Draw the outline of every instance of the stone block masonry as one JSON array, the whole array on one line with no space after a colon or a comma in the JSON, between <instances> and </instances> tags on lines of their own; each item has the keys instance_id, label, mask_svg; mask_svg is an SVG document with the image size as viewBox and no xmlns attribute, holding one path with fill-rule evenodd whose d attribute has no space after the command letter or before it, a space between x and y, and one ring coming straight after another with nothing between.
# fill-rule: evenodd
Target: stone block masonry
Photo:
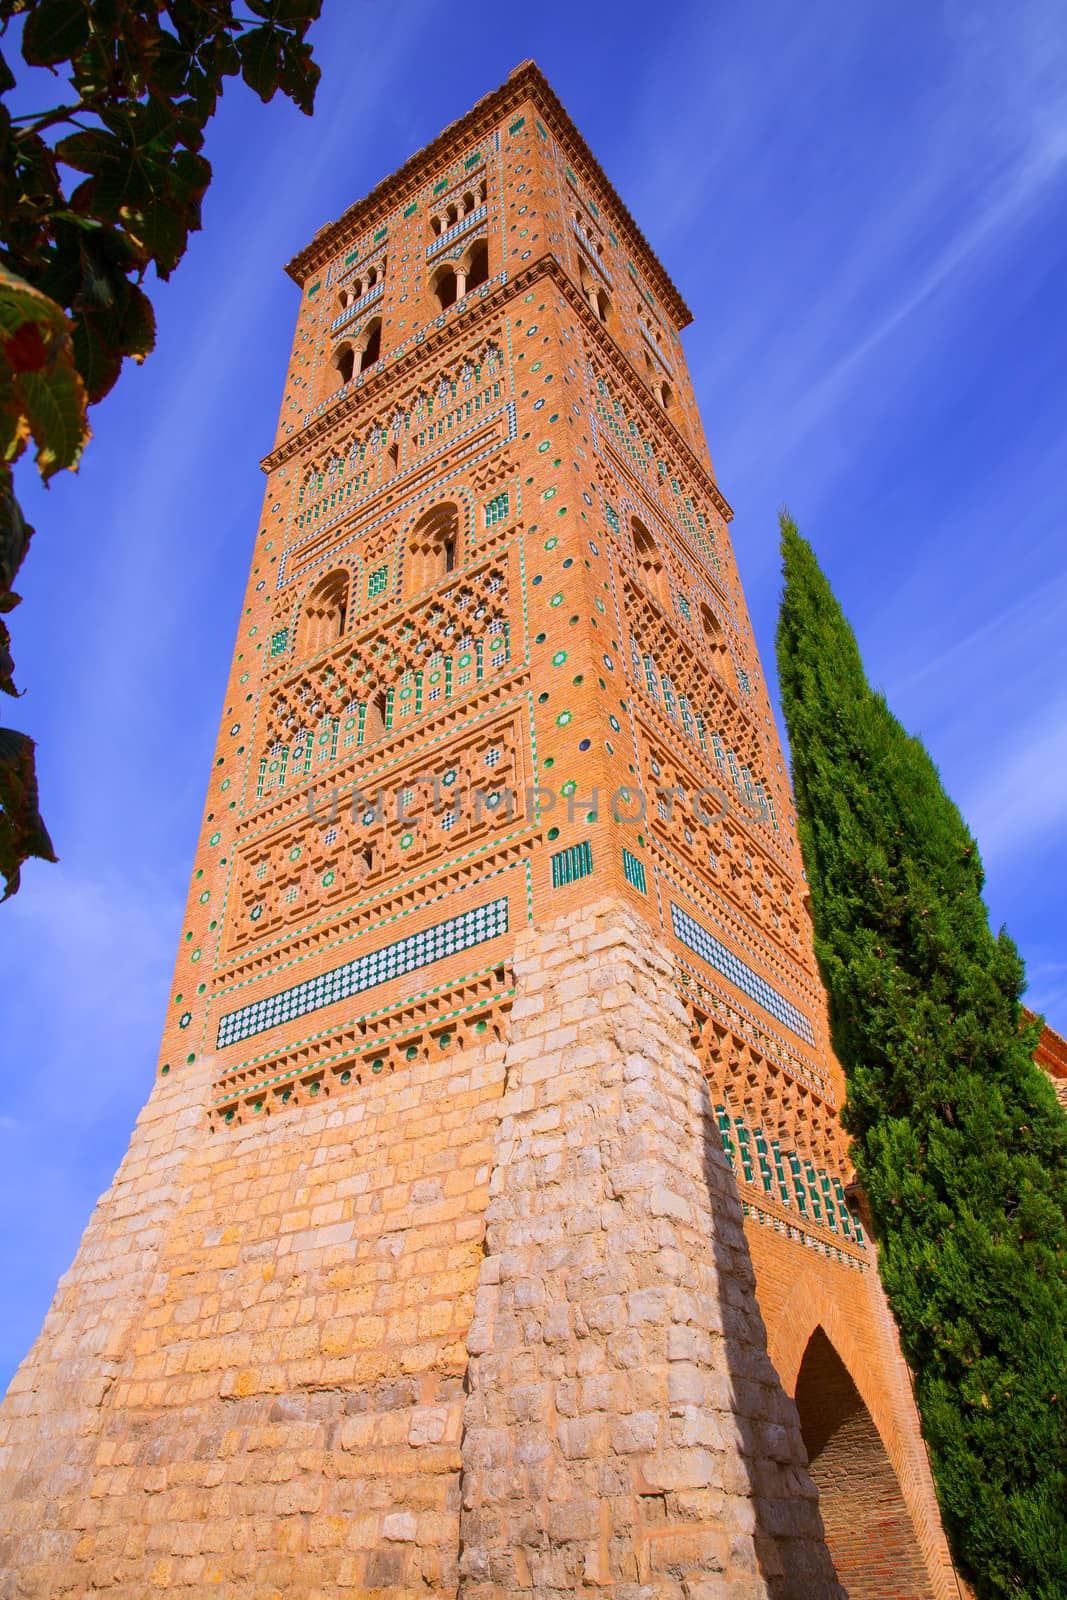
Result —
<instances>
[{"instance_id":1,"label":"stone block masonry","mask_svg":"<svg viewBox=\"0 0 1067 1600\"><path fill-rule=\"evenodd\" d=\"M843 1595L826 1550L796 1410L770 1364L735 1184L722 1150L700 1062L689 1044L686 1014L672 987L670 958L645 923L618 904L603 902L529 935L516 960L517 986L474 1317L462 1453L461 1592L466 1600L499 1600L519 1592L550 1600L579 1593L628 1600L820 1600Z\"/></svg>"},{"instance_id":2,"label":"stone block masonry","mask_svg":"<svg viewBox=\"0 0 1067 1600\"><path fill-rule=\"evenodd\" d=\"M155 1592L200 1596L455 1595L458 1563L460 1445L467 1332L473 1307L503 1075L502 1046L495 1042L394 1078L371 1078L361 1094L223 1138L204 1136L210 1061L180 1089L161 1079L110 1193L101 1203L39 1339L11 1386L0 1433L0 1596L54 1600L100 1594L134 1600Z\"/></svg>"}]
</instances>

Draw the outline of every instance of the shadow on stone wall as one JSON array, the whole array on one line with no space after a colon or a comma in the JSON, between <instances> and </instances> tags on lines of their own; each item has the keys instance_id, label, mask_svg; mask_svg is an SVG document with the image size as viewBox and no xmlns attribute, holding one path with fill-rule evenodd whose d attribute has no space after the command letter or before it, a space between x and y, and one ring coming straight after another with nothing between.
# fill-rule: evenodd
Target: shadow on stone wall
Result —
<instances>
[{"instance_id":1,"label":"shadow on stone wall","mask_svg":"<svg viewBox=\"0 0 1067 1600\"><path fill-rule=\"evenodd\" d=\"M651 1600L845 1600L825 1545L794 1403L784 1394L769 1359L736 1189L714 1126L710 1099L673 983L670 958L647 926L617 901L603 901L529 934L515 959L516 982L482 1267L468 1346L470 1361L462 1447L460 1593L464 1600L497 1600L520 1593L551 1600L582 1593Z\"/></svg>"},{"instance_id":2,"label":"shadow on stone wall","mask_svg":"<svg viewBox=\"0 0 1067 1600\"><path fill-rule=\"evenodd\" d=\"M730 1389L724 1400L733 1417L738 1449L737 1463L743 1476L741 1510L745 1525L731 1553L734 1562L754 1561L753 1575L762 1579L769 1600L849 1600L835 1573L818 1507L818 1490L811 1476L797 1406L783 1388L768 1353L766 1331L756 1296L755 1277L743 1226L741 1205L705 1084L703 1125L704 1169L713 1220L710 1236L720 1288L723 1341Z\"/></svg>"}]
</instances>

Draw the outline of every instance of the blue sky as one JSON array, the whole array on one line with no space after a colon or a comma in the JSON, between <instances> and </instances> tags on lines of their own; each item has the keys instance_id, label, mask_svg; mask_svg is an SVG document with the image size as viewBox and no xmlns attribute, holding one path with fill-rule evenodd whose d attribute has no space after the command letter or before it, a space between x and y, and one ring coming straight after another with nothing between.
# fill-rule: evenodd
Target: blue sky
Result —
<instances>
[{"instance_id":1,"label":"blue sky","mask_svg":"<svg viewBox=\"0 0 1067 1600\"><path fill-rule=\"evenodd\" d=\"M1067 839L1067 293L1067 34L1059 4L924 1L869 8L830 1L601 6L450 7L410 0L394 7L328 0L314 42L324 73L314 120L233 87L208 138L215 174L200 233L171 284L158 290L159 348L94 414L95 436L80 472L42 493L20 477L37 538L19 583L26 600L11 620L23 699L4 716L37 738L44 807L62 863L29 865L20 894L0 910L0 956L6 989L0 1140L1 1379L5 1382L34 1337L97 1197L108 1185L151 1084L204 790L263 488L257 462L271 442L298 297L281 266L312 234L530 56L540 63L693 309L685 341L720 483L735 509L734 542L764 662L770 671L779 580L775 514L785 501L814 545L857 631L869 672L909 728L924 738L982 845L993 924L1007 923L1029 966L1031 1003L1067 1028L1067 955L1062 934Z\"/></svg>"}]
</instances>

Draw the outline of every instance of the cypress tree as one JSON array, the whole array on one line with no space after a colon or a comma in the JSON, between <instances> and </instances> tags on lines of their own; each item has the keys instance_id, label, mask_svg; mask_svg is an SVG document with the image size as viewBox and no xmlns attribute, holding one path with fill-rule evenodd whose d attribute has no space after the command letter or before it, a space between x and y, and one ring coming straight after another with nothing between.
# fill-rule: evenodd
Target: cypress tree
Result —
<instances>
[{"instance_id":1,"label":"cypress tree","mask_svg":"<svg viewBox=\"0 0 1067 1600\"><path fill-rule=\"evenodd\" d=\"M844 1120L877 1239L881 1274L909 1364L947 1532L960 1565L984 1600L1066 1600L1067 1571L1067 1119L1032 1057L1038 1026L1022 1024L1023 965L1010 938L990 932L978 848L922 743L908 735L866 679L856 640L807 542L784 513L781 526L785 586L777 633L778 666L819 967L828 996L832 1043L848 1081Z\"/></svg>"}]
</instances>

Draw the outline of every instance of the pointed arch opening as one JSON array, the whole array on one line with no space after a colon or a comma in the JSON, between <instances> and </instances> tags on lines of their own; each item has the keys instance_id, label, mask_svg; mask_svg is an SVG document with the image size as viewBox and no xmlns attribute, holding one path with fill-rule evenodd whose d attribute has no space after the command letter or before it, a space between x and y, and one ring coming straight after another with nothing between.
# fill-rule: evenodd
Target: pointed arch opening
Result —
<instances>
[{"instance_id":1,"label":"pointed arch opening","mask_svg":"<svg viewBox=\"0 0 1067 1600\"><path fill-rule=\"evenodd\" d=\"M333 354L331 365L336 375L334 386L335 390L342 388L350 382L354 374L355 354L351 344L345 343Z\"/></svg>"},{"instance_id":2,"label":"pointed arch opening","mask_svg":"<svg viewBox=\"0 0 1067 1600\"><path fill-rule=\"evenodd\" d=\"M607 326L611 313L611 298L595 272L583 256L579 253L579 273L581 286L591 310L600 322Z\"/></svg>"},{"instance_id":3,"label":"pointed arch opening","mask_svg":"<svg viewBox=\"0 0 1067 1600\"><path fill-rule=\"evenodd\" d=\"M489 277L488 254L488 245L486 239L479 239L472 245L469 253L466 280L466 291L469 292L487 282Z\"/></svg>"},{"instance_id":4,"label":"pointed arch opening","mask_svg":"<svg viewBox=\"0 0 1067 1600\"><path fill-rule=\"evenodd\" d=\"M430 509L419 519L412 533L408 548L408 592L414 592L426 587L456 568L459 552L459 513L455 502L445 502Z\"/></svg>"},{"instance_id":5,"label":"pointed arch opening","mask_svg":"<svg viewBox=\"0 0 1067 1600\"><path fill-rule=\"evenodd\" d=\"M314 588L305 603L302 634L305 655L312 655L327 648L343 635L348 620L349 574L341 569L326 575Z\"/></svg>"},{"instance_id":6,"label":"pointed arch opening","mask_svg":"<svg viewBox=\"0 0 1067 1600\"><path fill-rule=\"evenodd\" d=\"M630 522L639 579L647 591L667 610L670 605L670 595L668 579L656 541L646 526L636 517Z\"/></svg>"},{"instance_id":7,"label":"pointed arch opening","mask_svg":"<svg viewBox=\"0 0 1067 1600\"><path fill-rule=\"evenodd\" d=\"M457 280L455 271L451 265L444 265L437 270L432 280L431 288L440 310L444 310L454 304L457 298Z\"/></svg>"},{"instance_id":8,"label":"pointed arch opening","mask_svg":"<svg viewBox=\"0 0 1067 1600\"><path fill-rule=\"evenodd\" d=\"M899 1482L874 1421L848 1371L821 1325L812 1334L799 1369L795 1396L811 1475L818 1489L826 1540L839 1578L851 1600L885 1600L887 1572L892 1573L893 1593L925 1596L930 1592L920 1547Z\"/></svg>"},{"instance_id":9,"label":"pointed arch opening","mask_svg":"<svg viewBox=\"0 0 1067 1600\"><path fill-rule=\"evenodd\" d=\"M362 374L376 364L380 358L381 348L382 323L380 318L375 318L367 326L365 333L365 340L360 357L359 370Z\"/></svg>"}]
</instances>

